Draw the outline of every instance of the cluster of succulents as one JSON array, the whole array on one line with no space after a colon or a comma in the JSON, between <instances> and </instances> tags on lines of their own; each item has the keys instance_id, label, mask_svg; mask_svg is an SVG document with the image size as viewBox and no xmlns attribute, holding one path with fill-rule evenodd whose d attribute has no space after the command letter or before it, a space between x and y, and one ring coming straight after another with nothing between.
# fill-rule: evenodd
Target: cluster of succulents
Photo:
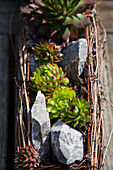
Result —
<instances>
[{"instance_id":1,"label":"cluster of succulents","mask_svg":"<svg viewBox=\"0 0 113 170\"><path fill-rule=\"evenodd\" d=\"M24 147L26 148L19 147L19 151L17 151L15 162L16 164L16 168L21 168L25 169L34 170L34 169L39 167L40 159L38 152L36 151L32 145L28 146L30 147L26 146Z\"/></svg>"},{"instance_id":2,"label":"cluster of succulents","mask_svg":"<svg viewBox=\"0 0 113 170\"><path fill-rule=\"evenodd\" d=\"M40 41L40 44L36 44L35 49L34 47L35 55L35 59L39 61L40 64L45 64L50 63L52 64L56 61L58 61L58 57L57 57L59 53L59 51L57 50L55 45L49 41L47 42L41 43Z\"/></svg>"},{"instance_id":3,"label":"cluster of succulents","mask_svg":"<svg viewBox=\"0 0 113 170\"><path fill-rule=\"evenodd\" d=\"M65 108L61 111L60 116L63 120L64 122L73 126L82 125L80 126L87 124L85 123L90 121L90 115L89 117L90 109L90 104L85 100L81 98L82 99L74 98L72 100L68 100L65 105L65 102L64 104Z\"/></svg>"},{"instance_id":4,"label":"cluster of succulents","mask_svg":"<svg viewBox=\"0 0 113 170\"><path fill-rule=\"evenodd\" d=\"M89 117L90 109L90 104L85 100L81 98L81 99L76 98L76 94L75 91L68 87L64 87L66 88L58 88L54 90L52 98L48 99L47 110L48 111L50 115L50 119L57 118L57 117L61 117L64 122L69 124L75 127L75 126L80 125L85 125L86 123L86 122L90 121L90 115Z\"/></svg>"},{"instance_id":5,"label":"cluster of succulents","mask_svg":"<svg viewBox=\"0 0 113 170\"><path fill-rule=\"evenodd\" d=\"M36 0L34 1L35 5L32 3L30 6L34 8L35 14L36 15L37 15L39 26L40 24L39 31L40 33L43 32L47 33L48 29L51 37L55 34L58 33L59 33L61 37L65 40L66 40L76 31L74 30L84 28L87 26L91 23L89 18L88 18L86 10L91 8L90 7L97 1L95 0L54 0L42 0L38 1Z\"/></svg>"},{"instance_id":6,"label":"cluster of succulents","mask_svg":"<svg viewBox=\"0 0 113 170\"><path fill-rule=\"evenodd\" d=\"M60 116L60 112L66 107L62 104L66 104L67 100L71 99L76 96L76 95L75 91L68 87L62 88L58 87L60 88L55 89L53 93L52 98L48 99L47 109L49 113L50 117L50 119L56 118Z\"/></svg>"},{"instance_id":7,"label":"cluster of succulents","mask_svg":"<svg viewBox=\"0 0 113 170\"><path fill-rule=\"evenodd\" d=\"M59 67L55 64L53 64L47 63L49 64L39 66L36 70L37 71L33 72L33 77L31 77L31 83L30 85L31 89L37 90L36 91L40 89L42 91L49 95L54 91L54 89L60 86L60 87L64 87L68 85L66 84L69 84L69 80L66 76L66 75L63 71L61 67Z\"/></svg>"}]
</instances>

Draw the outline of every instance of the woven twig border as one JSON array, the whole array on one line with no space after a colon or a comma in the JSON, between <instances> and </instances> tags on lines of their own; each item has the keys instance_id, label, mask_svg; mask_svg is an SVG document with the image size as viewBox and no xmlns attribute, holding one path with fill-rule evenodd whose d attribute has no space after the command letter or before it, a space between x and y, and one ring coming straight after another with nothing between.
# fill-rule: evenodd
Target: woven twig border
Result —
<instances>
[{"instance_id":1,"label":"woven twig border","mask_svg":"<svg viewBox=\"0 0 113 170\"><path fill-rule=\"evenodd\" d=\"M91 118L92 122L91 125L90 143L91 163L91 169L97 169L101 170L102 168L103 153L104 147L104 117L102 109L102 88L101 84L102 74L102 66L104 51L104 44L106 37L106 33L101 23L93 16L92 19L92 24L88 29L88 43L89 47L88 62L88 73L90 84L90 90L91 100L93 108L93 110L91 114ZM101 34L101 33L103 32L103 38Z\"/></svg>"}]
</instances>

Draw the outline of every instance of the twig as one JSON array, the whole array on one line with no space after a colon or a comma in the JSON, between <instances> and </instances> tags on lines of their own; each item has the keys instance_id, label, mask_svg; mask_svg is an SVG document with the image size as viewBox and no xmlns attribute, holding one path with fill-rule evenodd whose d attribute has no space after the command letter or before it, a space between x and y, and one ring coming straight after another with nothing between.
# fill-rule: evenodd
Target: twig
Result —
<instances>
[{"instance_id":1,"label":"twig","mask_svg":"<svg viewBox=\"0 0 113 170\"><path fill-rule=\"evenodd\" d=\"M113 108L113 105L109 99L108 99L105 95L103 99L106 100Z\"/></svg>"},{"instance_id":2,"label":"twig","mask_svg":"<svg viewBox=\"0 0 113 170\"><path fill-rule=\"evenodd\" d=\"M103 158L102 165L103 167L104 163L108 149L108 148L110 144L111 139L113 132L113 128L112 131L111 131L109 139L107 145Z\"/></svg>"},{"instance_id":3,"label":"twig","mask_svg":"<svg viewBox=\"0 0 113 170\"><path fill-rule=\"evenodd\" d=\"M21 86L20 87L17 81L15 76L14 78L16 86L17 86L20 90Z\"/></svg>"},{"instance_id":4,"label":"twig","mask_svg":"<svg viewBox=\"0 0 113 170\"><path fill-rule=\"evenodd\" d=\"M28 124L28 146L30 146L30 118L29 120L30 114L29 116L30 112L29 100L28 97L26 87L25 77L23 67L23 60L21 55L20 58L20 65L21 71L23 82L24 89L23 89L25 94L25 98L26 102L27 110Z\"/></svg>"},{"instance_id":5,"label":"twig","mask_svg":"<svg viewBox=\"0 0 113 170\"><path fill-rule=\"evenodd\" d=\"M20 126L22 137L23 146L25 149L25 141L23 129L22 122L22 101L21 96L19 93L20 101L20 106L21 104L19 114ZM18 92L20 93L20 91Z\"/></svg>"}]
</instances>

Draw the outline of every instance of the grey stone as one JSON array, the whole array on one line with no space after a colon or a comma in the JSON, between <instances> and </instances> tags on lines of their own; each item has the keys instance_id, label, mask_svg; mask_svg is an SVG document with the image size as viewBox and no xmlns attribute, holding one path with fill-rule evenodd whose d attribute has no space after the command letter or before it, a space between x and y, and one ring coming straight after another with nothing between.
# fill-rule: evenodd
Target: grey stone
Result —
<instances>
[{"instance_id":1,"label":"grey stone","mask_svg":"<svg viewBox=\"0 0 113 170\"><path fill-rule=\"evenodd\" d=\"M84 153L84 139L83 134L71 127L66 124L60 119L52 126L51 133L51 144L53 151L54 154L57 158L59 162L65 164L69 165L73 163L77 160L77 161L81 161L83 159Z\"/></svg>"},{"instance_id":2,"label":"grey stone","mask_svg":"<svg viewBox=\"0 0 113 170\"><path fill-rule=\"evenodd\" d=\"M49 159L50 153L50 133L51 127L50 123L49 114L46 109L46 105L45 98L44 94L41 93L41 91L38 91L36 98L36 99L33 106L32 107L31 112L32 128L32 142L36 150L39 151L40 157L43 160Z\"/></svg>"},{"instance_id":3,"label":"grey stone","mask_svg":"<svg viewBox=\"0 0 113 170\"><path fill-rule=\"evenodd\" d=\"M36 69L38 67L36 61L35 62L35 58L32 53L30 56L30 76L33 76L33 73Z\"/></svg>"},{"instance_id":4,"label":"grey stone","mask_svg":"<svg viewBox=\"0 0 113 170\"><path fill-rule=\"evenodd\" d=\"M64 48L62 52L63 54L63 59L59 64L59 66L63 67L63 69L67 74L68 77L77 85L81 84L82 83L80 79L79 78L79 77L83 72L86 61L88 50L88 44L86 39L83 38L76 41L73 41L67 44L65 48ZM79 82L79 84L75 82Z\"/></svg>"}]
</instances>

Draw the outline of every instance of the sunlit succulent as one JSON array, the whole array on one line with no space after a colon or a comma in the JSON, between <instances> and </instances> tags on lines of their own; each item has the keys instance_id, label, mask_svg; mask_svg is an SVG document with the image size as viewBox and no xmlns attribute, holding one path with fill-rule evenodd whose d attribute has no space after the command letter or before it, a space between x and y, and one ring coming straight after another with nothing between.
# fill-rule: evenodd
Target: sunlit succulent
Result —
<instances>
[{"instance_id":1,"label":"sunlit succulent","mask_svg":"<svg viewBox=\"0 0 113 170\"><path fill-rule=\"evenodd\" d=\"M47 94L50 95L51 92L54 91L55 88L59 87L63 87L67 86L68 83L69 85L69 80L66 76L66 75L63 71L61 67L59 67L55 64L52 64L48 63L47 65L43 65L39 66L39 69L38 67L34 73L33 71L33 77L31 77L31 83L30 85L31 89L37 90L36 91L40 89L41 90Z\"/></svg>"},{"instance_id":2,"label":"sunlit succulent","mask_svg":"<svg viewBox=\"0 0 113 170\"><path fill-rule=\"evenodd\" d=\"M53 93L52 98L48 99L47 109L49 113L50 117L50 119L57 118L59 115L60 117L60 112L65 108L64 104L66 104L68 99L72 100L72 98L76 96L76 95L75 91L70 88L66 87L64 88L59 88L55 89Z\"/></svg>"},{"instance_id":3,"label":"sunlit succulent","mask_svg":"<svg viewBox=\"0 0 113 170\"><path fill-rule=\"evenodd\" d=\"M43 33L48 31L49 30L51 36L59 32L61 37L65 40L67 40L71 35L75 33L75 29L84 28L90 24L91 23L90 20L87 15L87 11L86 13L84 12L92 6L96 1L97 0L43 0L37 1L39 0L34 0L35 4L32 3L30 6L33 8L34 8L35 14L37 15L39 26L40 24L39 31L41 33Z\"/></svg>"},{"instance_id":4,"label":"sunlit succulent","mask_svg":"<svg viewBox=\"0 0 113 170\"><path fill-rule=\"evenodd\" d=\"M54 44L49 41L47 42L41 43L40 41L40 44L36 44L35 48L34 48L36 61L37 59L39 61L39 63L44 64L51 63L52 64L56 61L58 61L58 57L57 57L59 52L56 48Z\"/></svg>"},{"instance_id":5,"label":"sunlit succulent","mask_svg":"<svg viewBox=\"0 0 113 170\"><path fill-rule=\"evenodd\" d=\"M15 162L16 163L16 167L19 168L33 170L36 168L38 168L40 161L39 155L37 151L36 151L32 145L28 146L30 147L26 146L24 147L26 148L19 147L19 151L17 151Z\"/></svg>"},{"instance_id":6,"label":"sunlit succulent","mask_svg":"<svg viewBox=\"0 0 113 170\"><path fill-rule=\"evenodd\" d=\"M90 120L90 115L89 117L90 109L91 108L89 103L88 102L81 98L82 99L73 98L72 100L68 100L65 104L64 102L65 107L61 112L60 116L63 120L66 123L71 125L75 127L75 126L80 125L85 125L87 121L88 123Z\"/></svg>"}]
</instances>

